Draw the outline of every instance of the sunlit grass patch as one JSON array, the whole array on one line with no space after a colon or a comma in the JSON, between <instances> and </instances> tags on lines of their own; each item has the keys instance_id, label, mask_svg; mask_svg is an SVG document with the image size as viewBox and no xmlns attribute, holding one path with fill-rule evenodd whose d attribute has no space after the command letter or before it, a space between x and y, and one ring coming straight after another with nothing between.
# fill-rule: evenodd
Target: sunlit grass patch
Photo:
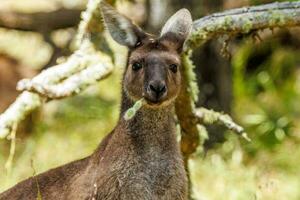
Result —
<instances>
[{"instance_id":1,"label":"sunlit grass patch","mask_svg":"<svg viewBox=\"0 0 300 200\"><path fill-rule=\"evenodd\" d=\"M300 174L299 167L300 161L299 159L300 149L295 148L296 144L292 145L287 143L281 146L272 152L262 150L256 158L249 158L244 149L239 147L240 144L236 142L233 135L228 142L226 142L216 149L209 151L207 155L203 158L199 157L192 160L191 165L194 187L194 191L196 199L207 200L283 200L296 200L300 199ZM293 156L289 152L292 146Z\"/></svg>"}]
</instances>

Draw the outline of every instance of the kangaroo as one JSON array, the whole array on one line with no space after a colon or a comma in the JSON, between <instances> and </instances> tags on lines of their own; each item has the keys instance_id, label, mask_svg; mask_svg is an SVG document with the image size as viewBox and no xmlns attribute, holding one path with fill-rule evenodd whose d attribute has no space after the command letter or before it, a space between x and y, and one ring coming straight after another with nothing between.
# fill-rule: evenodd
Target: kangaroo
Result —
<instances>
[{"instance_id":1,"label":"kangaroo","mask_svg":"<svg viewBox=\"0 0 300 200\"><path fill-rule=\"evenodd\" d=\"M109 5L102 2L102 15L106 26L113 39L120 44L128 47L128 59L122 82L122 100L119 120L115 128L101 143L93 154L85 158L48 171L39 175L30 178L18 184L0 195L0 200L36 200L38 195L44 200L158 200L187 200L187 178L179 146L176 137L176 130L174 116L174 102L180 90L181 82L181 54L184 43L192 27L192 20L189 11L185 9L181 9L170 18L163 27L159 36L154 36L145 32L124 16L120 14ZM125 120L123 116L127 110L133 106L135 102L143 97L146 102L131 120Z\"/></svg>"}]
</instances>

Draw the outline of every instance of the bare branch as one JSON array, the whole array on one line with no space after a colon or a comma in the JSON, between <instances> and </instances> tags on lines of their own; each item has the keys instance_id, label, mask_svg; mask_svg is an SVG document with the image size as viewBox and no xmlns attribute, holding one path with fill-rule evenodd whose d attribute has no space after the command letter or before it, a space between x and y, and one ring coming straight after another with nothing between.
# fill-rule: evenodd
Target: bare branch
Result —
<instances>
[{"instance_id":1,"label":"bare branch","mask_svg":"<svg viewBox=\"0 0 300 200\"><path fill-rule=\"evenodd\" d=\"M68 9L62 8L57 10L49 12L24 13L8 11L0 10L0 27L19 30L24 31L35 31L40 32L44 30L51 31L75 26L79 24L81 10L77 9Z\"/></svg>"},{"instance_id":2,"label":"bare branch","mask_svg":"<svg viewBox=\"0 0 300 200\"><path fill-rule=\"evenodd\" d=\"M87 30L86 33L93 34L101 34L103 27L101 21L101 14L99 4L100 0L96 0L92 2L90 1L87 6L87 12L81 14L83 10L79 8L77 9L60 8L56 10L47 12L41 12L25 13L14 11L0 9L0 27L24 31L31 31L42 32L48 31L50 32L54 30L78 26L79 21L83 29ZM107 0L105 1L111 4L115 4L115 0ZM78 31L82 33L84 32Z\"/></svg>"}]
</instances>

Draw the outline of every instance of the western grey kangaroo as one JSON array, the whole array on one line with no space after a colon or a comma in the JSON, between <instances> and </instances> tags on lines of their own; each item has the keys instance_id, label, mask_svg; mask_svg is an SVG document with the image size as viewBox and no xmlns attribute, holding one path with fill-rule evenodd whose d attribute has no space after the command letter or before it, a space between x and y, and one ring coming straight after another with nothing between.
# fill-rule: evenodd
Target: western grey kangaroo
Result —
<instances>
[{"instance_id":1,"label":"western grey kangaroo","mask_svg":"<svg viewBox=\"0 0 300 200\"><path fill-rule=\"evenodd\" d=\"M176 135L174 116L174 102L179 92L181 84L181 54L184 43L192 27L192 20L189 11L185 9L181 9L170 18L161 30L161 34L157 37L146 33L127 18L119 13L106 3L101 3L104 22L113 39L120 44L127 46L129 50L127 63L122 82L122 97L120 118L115 128L101 143L96 151L88 157L48 171L19 183L15 186L0 195L0 200L36 200L39 192L43 200L86 200L91 199L100 200L187 200L187 179L182 157ZM146 102L131 120L124 120L124 114L135 102L143 97Z\"/></svg>"}]
</instances>

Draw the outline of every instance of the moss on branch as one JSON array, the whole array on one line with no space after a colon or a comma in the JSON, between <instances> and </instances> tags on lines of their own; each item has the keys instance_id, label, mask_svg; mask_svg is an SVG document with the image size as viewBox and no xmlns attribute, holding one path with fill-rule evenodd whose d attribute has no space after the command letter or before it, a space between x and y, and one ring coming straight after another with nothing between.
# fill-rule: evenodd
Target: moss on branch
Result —
<instances>
[{"instance_id":1,"label":"moss on branch","mask_svg":"<svg viewBox=\"0 0 300 200\"><path fill-rule=\"evenodd\" d=\"M199 120L199 113L203 114L205 120L209 116L215 116L213 122L218 122L222 123L231 130L242 135L247 139L248 139L244 133L242 128L234 123L229 116L213 111L202 112L198 111L194 108L196 97L198 95L198 91L195 86L195 76L193 70L194 66L190 60L191 51L209 40L224 35L234 36L240 34L245 34L256 30L268 28L297 26L300 25L300 1L297 2L288 2L265 4L265 5L249 7L234 9L223 12L210 15L194 21L193 30L189 38L185 44L183 58L183 73L184 75L182 91L176 103L176 113L183 131L183 138L181 143L182 147L182 151L188 155L196 151L194 144L199 144L199 138L196 127L197 123L204 123L208 121ZM191 97L185 97L189 95Z\"/></svg>"},{"instance_id":2,"label":"moss on branch","mask_svg":"<svg viewBox=\"0 0 300 200\"><path fill-rule=\"evenodd\" d=\"M14 124L17 124L25 118L29 114L39 107L45 99L60 98L76 94L85 88L105 77L114 69L111 60L107 55L98 53L91 38L92 35L96 35L92 38L102 38L103 26L99 17L100 15L100 0L90 0L87 7L87 11L82 14L82 18L77 37L78 50L68 58L66 62L52 67L44 71L31 80L23 80L18 85L19 90L29 90L22 93L16 100L0 117L0 137L3 138L11 133ZM96 27L91 28L92 24L94 25L97 20L98 24Z\"/></svg>"},{"instance_id":3,"label":"moss on branch","mask_svg":"<svg viewBox=\"0 0 300 200\"><path fill-rule=\"evenodd\" d=\"M67 62L61 64L55 67L55 70L52 68L43 72L41 75L41 77L37 76L32 80L28 79L21 80L18 84L17 89L21 91L25 91L25 90L37 93L49 99L58 99L68 97L79 93L87 87L108 76L113 70L113 66L111 60L107 55L100 53L95 52L90 55L88 50L79 56L74 54L69 58ZM65 71L61 69L67 69L72 67L72 70ZM48 77L44 79L43 77Z\"/></svg>"},{"instance_id":4,"label":"moss on branch","mask_svg":"<svg viewBox=\"0 0 300 200\"><path fill-rule=\"evenodd\" d=\"M194 112L197 119L197 123L199 123L209 125L216 123L219 123L223 125L227 128L235 133L236 133L241 136L248 141L252 141L251 140L247 135L243 127L242 127L234 122L232 118L229 115L221 113L211 110L209 110L205 108L197 108Z\"/></svg>"},{"instance_id":5,"label":"moss on branch","mask_svg":"<svg viewBox=\"0 0 300 200\"><path fill-rule=\"evenodd\" d=\"M226 11L225 12L217 13L204 17L198 20L194 21L193 27L193 31L189 39L186 44L186 49L193 49L199 46L208 40L225 34L230 35L236 35L242 33L249 33L250 31L263 29L268 28L300 26L300 1L290 2L274 3L257 6L240 8Z\"/></svg>"}]
</instances>

